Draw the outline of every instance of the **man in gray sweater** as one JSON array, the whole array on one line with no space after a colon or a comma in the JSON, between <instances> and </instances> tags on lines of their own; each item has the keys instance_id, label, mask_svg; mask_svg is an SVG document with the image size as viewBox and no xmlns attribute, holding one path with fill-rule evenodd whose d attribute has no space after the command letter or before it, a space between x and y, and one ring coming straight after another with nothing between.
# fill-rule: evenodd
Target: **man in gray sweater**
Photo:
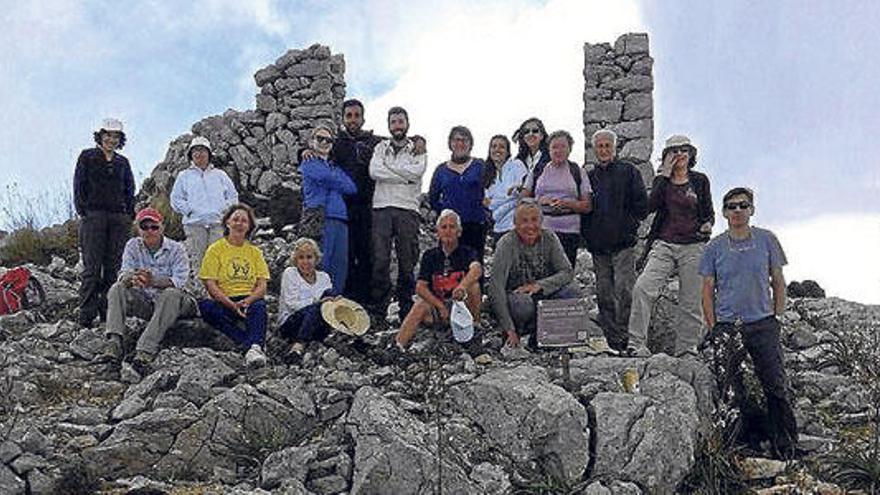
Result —
<instances>
[{"instance_id":1,"label":"man in gray sweater","mask_svg":"<svg viewBox=\"0 0 880 495\"><path fill-rule=\"evenodd\" d=\"M516 208L514 215L514 230L504 235L497 244L488 291L500 327L506 336L506 346L515 347L519 345L521 335L531 334L530 345L534 346L536 325L537 301L544 299L563 299L580 297L580 291L573 282L573 270L557 237L552 231L542 229L542 215L539 205L533 201L523 201Z\"/></svg>"}]
</instances>

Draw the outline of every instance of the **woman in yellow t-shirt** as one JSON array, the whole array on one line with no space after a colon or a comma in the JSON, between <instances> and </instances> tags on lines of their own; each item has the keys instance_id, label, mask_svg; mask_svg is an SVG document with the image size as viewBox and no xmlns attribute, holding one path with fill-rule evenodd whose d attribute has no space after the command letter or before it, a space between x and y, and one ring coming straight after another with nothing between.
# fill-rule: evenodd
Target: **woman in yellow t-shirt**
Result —
<instances>
[{"instance_id":1,"label":"woman in yellow t-shirt","mask_svg":"<svg viewBox=\"0 0 880 495\"><path fill-rule=\"evenodd\" d=\"M248 366L261 366L266 364L267 359L262 349L267 323L266 305L263 299L266 292L269 271L261 251L248 240L256 225L252 208L244 204L234 204L223 215L224 237L209 246L203 259L198 277L203 281L210 298L200 301L199 306L202 317L206 322L246 348L245 361ZM245 323L244 330L238 325L243 319Z\"/></svg>"}]
</instances>

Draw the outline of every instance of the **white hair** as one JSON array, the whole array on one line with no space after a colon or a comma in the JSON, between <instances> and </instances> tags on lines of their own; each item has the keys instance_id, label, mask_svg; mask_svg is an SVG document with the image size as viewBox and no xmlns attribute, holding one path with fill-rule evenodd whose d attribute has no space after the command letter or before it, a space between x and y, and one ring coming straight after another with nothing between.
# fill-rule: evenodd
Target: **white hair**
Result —
<instances>
[{"instance_id":1,"label":"white hair","mask_svg":"<svg viewBox=\"0 0 880 495\"><path fill-rule=\"evenodd\" d=\"M316 262L320 262L322 255L322 253L316 241L307 237L301 237L294 242L289 260L290 264L294 265L297 254L303 251L312 250L316 258Z\"/></svg>"},{"instance_id":2,"label":"white hair","mask_svg":"<svg viewBox=\"0 0 880 495\"><path fill-rule=\"evenodd\" d=\"M435 225L437 227L439 227L442 220L447 217L452 217L456 226L460 231L462 227L460 217L454 210L450 209L445 209L440 212L437 218Z\"/></svg>"},{"instance_id":3,"label":"white hair","mask_svg":"<svg viewBox=\"0 0 880 495\"><path fill-rule=\"evenodd\" d=\"M595 148L596 141L600 138L606 138L610 139L612 144L612 148L616 151L617 143L617 136L615 132L610 129L605 128L597 130L593 134L591 139L591 143Z\"/></svg>"}]
</instances>

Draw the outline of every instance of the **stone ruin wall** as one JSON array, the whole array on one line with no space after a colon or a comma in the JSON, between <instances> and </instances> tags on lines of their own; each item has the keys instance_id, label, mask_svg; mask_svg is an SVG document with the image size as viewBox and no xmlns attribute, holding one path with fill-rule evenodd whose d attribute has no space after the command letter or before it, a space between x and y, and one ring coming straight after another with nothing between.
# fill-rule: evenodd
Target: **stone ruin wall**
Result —
<instances>
[{"instance_id":1,"label":"stone ruin wall","mask_svg":"<svg viewBox=\"0 0 880 495\"><path fill-rule=\"evenodd\" d=\"M612 47L610 43L584 44L584 113L585 161L590 169L597 163L590 141L592 134L598 129L609 128L618 135L618 156L634 163L641 172L646 185L650 187L653 177L653 168L650 162L653 146L653 60L649 52L649 40L647 33L631 33L620 36Z\"/></svg>"},{"instance_id":2,"label":"stone ruin wall","mask_svg":"<svg viewBox=\"0 0 880 495\"><path fill-rule=\"evenodd\" d=\"M342 54L332 54L328 47L316 44L304 50L290 49L273 63L257 71L253 77L260 91L255 97L255 109L243 111L228 110L221 115L210 116L194 124L190 133L178 137L171 142L164 160L158 164L144 184L140 194L141 201L169 196L175 176L189 165L185 151L195 135L207 137L212 143L214 164L227 172L237 187L241 200L255 206L260 216L271 217L273 226L280 227L298 220L299 212L297 207L283 208L285 204L300 205L300 179L296 171L298 153L306 146L309 131L318 121L332 121L336 127L341 124L341 108L345 95L345 62Z\"/></svg>"},{"instance_id":3,"label":"stone ruin wall","mask_svg":"<svg viewBox=\"0 0 880 495\"><path fill-rule=\"evenodd\" d=\"M345 97L345 62L342 54L332 54L330 48L317 44L303 50L291 49L271 64L257 71L253 77L260 91L255 97L255 108L246 111L228 110L221 115L210 116L194 124L190 133L179 136L171 142L164 160L158 164L144 184L140 196L141 201L168 196L177 173L189 166L186 156L186 147L196 135L206 136L212 143L215 164L225 170L235 183L242 200L256 207L259 215L271 218L271 226L277 230L298 220L300 211L300 178L296 171L298 152L305 147L309 129L319 121L332 121L338 126L341 122L341 104ZM618 133L618 155L634 162L641 172L647 186L651 184L653 172L650 162L653 146L653 60L650 56L648 34L631 32L620 37L613 43L584 44L584 110L585 162L590 169L597 162L591 148L590 137L597 129L608 127Z\"/></svg>"}]
</instances>

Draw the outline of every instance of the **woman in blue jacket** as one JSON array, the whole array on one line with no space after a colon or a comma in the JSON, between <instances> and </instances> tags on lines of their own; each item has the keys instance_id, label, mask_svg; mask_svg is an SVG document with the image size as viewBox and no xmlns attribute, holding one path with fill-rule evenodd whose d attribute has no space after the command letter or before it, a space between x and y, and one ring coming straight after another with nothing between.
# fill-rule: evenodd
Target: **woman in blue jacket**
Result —
<instances>
[{"instance_id":1,"label":"woman in blue jacket","mask_svg":"<svg viewBox=\"0 0 880 495\"><path fill-rule=\"evenodd\" d=\"M331 126L319 123L312 131L310 146L315 156L303 160L299 166L303 179L304 208L324 208L324 222L321 245L324 255L321 269L329 274L333 285L334 290L337 294L345 287L348 267L348 216L343 196L356 194L356 185L344 170L329 160L329 154L335 140L335 132Z\"/></svg>"},{"instance_id":2,"label":"woman in blue jacket","mask_svg":"<svg viewBox=\"0 0 880 495\"><path fill-rule=\"evenodd\" d=\"M510 142L506 136L499 134L491 138L489 145L489 152L486 165L487 180L483 183L486 188L486 196L485 203L491 213L494 222L492 236L496 244L500 237L513 228L513 215L517 200L522 196L523 186L528 174L526 166L518 159L511 157Z\"/></svg>"},{"instance_id":3,"label":"woman in blue jacket","mask_svg":"<svg viewBox=\"0 0 880 495\"><path fill-rule=\"evenodd\" d=\"M462 225L460 243L471 247L478 253L480 263L483 262L488 215L483 204L485 194L482 181L484 165L483 161L470 155L473 145L473 137L469 129L463 126L456 126L451 129L448 140L448 145L451 152L450 160L438 165L433 174L429 190L429 201L432 208L438 215L443 209L451 209L459 215Z\"/></svg>"}]
</instances>

